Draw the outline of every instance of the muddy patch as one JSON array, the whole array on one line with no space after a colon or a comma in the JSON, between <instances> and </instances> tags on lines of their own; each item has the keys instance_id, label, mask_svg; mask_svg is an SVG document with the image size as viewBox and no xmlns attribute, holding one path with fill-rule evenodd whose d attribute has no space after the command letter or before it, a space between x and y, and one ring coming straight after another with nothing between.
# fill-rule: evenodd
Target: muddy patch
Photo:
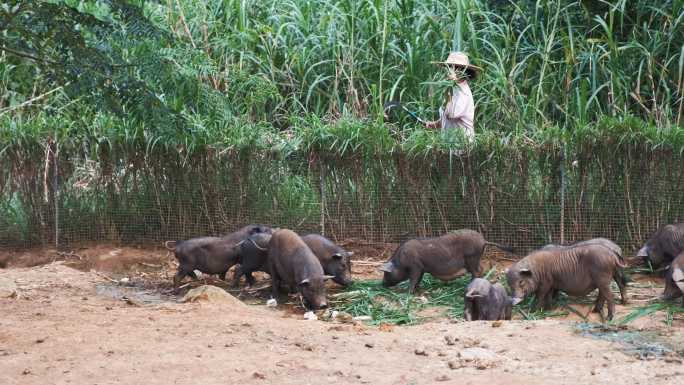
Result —
<instances>
[{"instance_id":1,"label":"muddy patch","mask_svg":"<svg viewBox=\"0 0 684 385\"><path fill-rule=\"evenodd\" d=\"M625 326L612 326L596 324L580 323L575 328L575 332L582 336L599 339L612 342L619 346L621 351L636 358L641 360L666 359L673 359L675 356L679 361L684 355L684 347L682 344L682 336L675 336L671 333L663 333L662 331L650 330L632 330Z\"/></svg>"},{"instance_id":2,"label":"muddy patch","mask_svg":"<svg viewBox=\"0 0 684 385\"><path fill-rule=\"evenodd\" d=\"M101 283L96 285L96 291L97 295L117 300L120 300L139 305L156 305L168 302L178 302L178 297L170 293L161 291L157 289L152 289L141 287L134 285L125 285L113 283Z\"/></svg>"}]
</instances>

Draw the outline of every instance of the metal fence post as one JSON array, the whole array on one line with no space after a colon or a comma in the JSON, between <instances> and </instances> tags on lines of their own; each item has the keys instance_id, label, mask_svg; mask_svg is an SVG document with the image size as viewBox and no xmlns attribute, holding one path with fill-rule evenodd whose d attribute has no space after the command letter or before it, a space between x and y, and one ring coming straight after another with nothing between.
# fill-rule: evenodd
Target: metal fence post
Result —
<instances>
[{"instance_id":1,"label":"metal fence post","mask_svg":"<svg viewBox=\"0 0 684 385\"><path fill-rule=\"evenodd\" d=\"M564 233L564 228L565 206L565 183L566 185L565 166L564 164L565 160L565 144L563 141L561 145L560 164L560 244L565 244Z\"/></svg>"},{"instance_id":2,"label":"metal fence post","mask_svg":"<svg viewBox=\"0 0 684 385\"><path fill-rule=\"evenodd\" d=\"M320 231L321 235L325 236L325 214L326 200L325 179L325 175L326 171L324 162L319 158L320 169L319 176L319 182L320 204Z\"/></svg>"},{"instance_id":3,"label":"metal fence post","mask_svg":"<svg viewBox=\"0 0 684 385\"><path fill-rule=\"evenodd\" d=\"M53 161L54 165L53 170L54 173L53 178L53 187L54 191L53 195L54 203L54 215L55 237L55 248L59 249L60 228L59 213L59 197L60 193L59 184L59 167L58 163L59 149L59 142L55 139L55 150L53 154Z\"/></svg>"}]
</instances>

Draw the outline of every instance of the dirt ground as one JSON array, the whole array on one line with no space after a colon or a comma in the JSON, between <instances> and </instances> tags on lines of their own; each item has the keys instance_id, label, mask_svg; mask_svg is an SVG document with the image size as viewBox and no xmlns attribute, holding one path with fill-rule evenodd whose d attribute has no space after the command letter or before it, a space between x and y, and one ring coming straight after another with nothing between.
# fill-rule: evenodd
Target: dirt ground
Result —
<instances>
[{"instance_id":1,"label":"dirt ground","mask_svg":"<svg viewBox=\"0 0 684 385\"><path fill-rule=\"evenodd\" d=\"M319 384L327 382L346 384L426 384L439 383L478 384L489 383L522 384L615 384L684 384L684 320L675 318L669 328L660 312L634 321L624 330L577 323L579 315L537 321L469 322L440 318L414 326L371 326L358 322L348 323L304 320L301 313L289 307L267 308L262 301L225 303L180 303L170 292L170 279L175 267L167 251L109 247L100 245L58 254L54 249L19 253L0 252L0 258L8 262L0 273L0 343L0 384ZM356 251L353 273L356 279L380 278L375 266L389 255L390 247L350 243L347 247ZM618 306L618 318L662 292L662 279L636 275L630 285L630 306ZM484 267L502 268L511 261L490 257L483 262ZM578 302L580 312L588 312L588 306ZM136 297L125 290L134 285ZM658 354L643 355L644 349Z\"/></svg>"}]
</instances>

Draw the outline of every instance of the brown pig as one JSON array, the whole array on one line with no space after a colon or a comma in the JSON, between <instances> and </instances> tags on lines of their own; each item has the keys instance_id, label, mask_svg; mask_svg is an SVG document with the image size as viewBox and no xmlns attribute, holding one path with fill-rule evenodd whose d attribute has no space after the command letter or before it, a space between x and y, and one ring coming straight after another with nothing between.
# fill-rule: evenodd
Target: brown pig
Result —
<instances>
[{"instance_id":1,"label":"brown pig","mask_svg":"<svg viewBox=\"0 0 684 385\"><path fill-rule=\"evenodd\" d=\"M637 253L637 257L643 258L645 262L649 263L654 267L658 267L667 265L684 250L684 223L678 223L676 224L669 224L664 226L655 232L651 237Z\"/></svg>"},{"instance_id":2,"label":"brown pig","mask_svg":"<svg viewBox=\"0 0 684 385\"><path fill-rule=\"evenodd\" d=\"M614 242L606 238L593 238L588 240L580 241L566 245L550 244L545 246L540 250L547 250L555 248L566 249L591 245L595 245L602 246L613 252L619 259L621 263L625 262L621 248ZM621 301L624 305L627 303L626 289L627 283L626 277L622 268L618 268L615 273L614 277L613 277L619 289L621 296ZM553 294L555 299L557 292Z\"/></svg>"},{"instance_id":3,"label":"brown pig","mask_svg":"<svg viewBox=\"0 0 684 385\"><path fill-rule=\"evenodd\" d=\"M279 286L282 281L291 288L295 288L303 296L306 308L318 309L327 307L325 280L334 277L325 275L320 262L303 240L293 231L286 229L281 229L274 232L270 240L268 251L268 262L272 280L272 289L273 297L277 299L279 292Z\"/></svg>"},{"instance_id":4,"label":"brown pig","mask_svg":"<svg viewBox=\"0 0 684 385\"><path fill-rule=\"evenodd\" d=\"M684 251L675 258L666 270L666 284L664 292L661 298L667 300L675 299L684 295ZM682 302L682 306L684 306L684 296Z\"/></svg>"},{"instance_id":5,"label":"brown pig","mask_svg":"<svg viewBox=\"0 0 684 385\"><path fill-rule=\"evenodd\" d=\"M228 270L238 262L240 248L239 244L251 235L263 232L271 233L270 227L261 225L247 225L232 233L222 237L201 237L180 241L171 241L165 242L166 248L174 253L179 265L177 273L174 277L174 285L176 289L182 279L187 276L197 279L194 270L198 270L207 274L218 274L220 279L225 280L225 276Z\"/></svg>"},{"instance_id":6,"label":"brown pig","mask_svg":"<svg viewBox=\"0 0 684 385\"><path fill-rule=\"evenodd\" d=\"M352 283L351 272L351 256L354 254L345 250L328 239L321 235L315 234L309 234L301 237L302 239L309 247L319 260L326 274L334 276L333 281L343 286L347 286Z\"/></svg>"},{"instance_id":7,"label":"brown pig","mask_svg":"<svg viewBox=\"0 0 684 385\"><path fill-rule=\"evenodd\" d=\"M272 233L258 233L252 235L245 240L241 242L238 260L239 264L235 271L233 282L234 287L238 286L241 276L244 275L247 281L248 285L252 286L255 282L255 278L251 274L256 271L262 271L270 274L268 263L268 253L270 241Z\"/></svg>"},{"instance_id":8,"label":"brown pig","mask_svg":"<svg viewBox=\"0 0 684 385\"><path fill-rule=\"evenodd\" d=\"M464 296L464 316L466 321L481 320L510 320L512 315L512 300L507 294L505 289L501 284L497 283L493 285L485 279L479 278L474 278L467 287Z\"/></svg>"},{"instance_id":9,"label":"brown pig","mask_svg":"<svg viewBox=\"0 0 684 385\"><path fill-rule=\"evenodd\" d=\"M410 279L409 292L413 293L418 287L425 272L443 281L449 281L461 276L464 268L475 278L481 276L480 259L486 245L491 245L506 251L512 252L512 248L486 241L478 231L463 229L433 238L420 238L408 240L399 246L389 261L382 265L380 269L384 274L382 283L386 287L393 286L408 279Z\"/></svg>"},{"instance_id":10,"label":"brown pig","mask_svg":"<svg viewBox=\"0 0 684 385\"><path fill-rule=\"evenodd\" d=\"M570 295L577 296L585 295L598 288L599 292L593 312L599 312L603 318L602 308L606 301L608 308L608 320L612 319L614 314L614 302L610 284L617 270L625 267L616 254L604 246L598 245L587 245L563 249L557 248L535 251L519 261L506 271L507 281L512 291L513 305L517 304L528 294L535 293L537 300L537 304L547 309L550 305L551 296L554 290L563 291Z\"/></svg>"}]
</instances>

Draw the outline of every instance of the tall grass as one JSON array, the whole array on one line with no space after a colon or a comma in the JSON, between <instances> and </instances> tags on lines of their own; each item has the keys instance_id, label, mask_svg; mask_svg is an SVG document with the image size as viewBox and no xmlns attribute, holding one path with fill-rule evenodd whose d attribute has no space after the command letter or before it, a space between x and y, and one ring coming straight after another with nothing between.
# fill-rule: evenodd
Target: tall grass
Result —
<instances>
[{"instance_id":1,"label":"tall grass","mask_svg":"<svg viewBox=\"0 0 684 385\"><path fill-rule=\"evenodd\" d=\"M197 50L206 51L206 59L213 71L207 80L219 89L231 93L230 72L233 67L256 74L278 87L281 103L273 107L283 114L309 112L319 115L350 112L358 116L378 113L383 101L399 99L431 116L442 101L442 89L434 84L443 75L431 61L442 60L451 49L465 50L485 71L474 84L480 129L508 132L515 128L529 130L550 125L581 126L602 116L637 115L663 128L681 125L684 21L684 2L679 0L652 2L623 0L604 2L533 1L513 2L464 0L324 1L293 0L273 2L258 2L239 0L179 2L193 38L186 36L179 26L181 11L178 7L150 6L149 11L157 22L175 31L180 39L196 43Z\"/></svg>"},{"instance_id":2,"label":"tall grass","mask_svg":"<svg viewBox=\"0 0 684 385\"><path fill-rule=\"evenodd\" d=\"M231 140L253 147L264 126L301 133L312 142L340 136L326 147L344 153L393 130L409 137L408 150L420 153L438 147L457 147L460 141L415 130L389 129L380 123L382 102L398 99L427 118L434 118L446 90L442 70L431 62L444 59L450 50L464 50L484 71L472 84L477 106L476 132L521 137L553 134L557 138L594 126L608 117L621 121L635 117L656 130L681 132L684 97L684 0L637 1L567 1L389 0L265 1L243 0L183 0L164 2L144 2L145 16L176 40L163 41L152 38L132 42L121 51L133 61L154 56L156 65L141 65L132 70L152 90L171 118L139 122L125 115L114 118L85 104L87 98L73 100L60 91L27 106L17 107L20 103L46 90L46 80L31 73L31 61L19 61L7 53L0 53L0 118L23 121L44 119L45 110L70 126L69 135L94 134L99 142L147 141L146 147L182 148L189 153ZM112 129L94 133L90 125L93 115L112 121ZM326 122L357 119L358 123L320 126L311 116ZM39 140L52 132L28 131L17 134ZM380 153L401 149L387 143L373 144ZM302 119L315 127L302 128Z\"/></svg>"}]
</instances>

